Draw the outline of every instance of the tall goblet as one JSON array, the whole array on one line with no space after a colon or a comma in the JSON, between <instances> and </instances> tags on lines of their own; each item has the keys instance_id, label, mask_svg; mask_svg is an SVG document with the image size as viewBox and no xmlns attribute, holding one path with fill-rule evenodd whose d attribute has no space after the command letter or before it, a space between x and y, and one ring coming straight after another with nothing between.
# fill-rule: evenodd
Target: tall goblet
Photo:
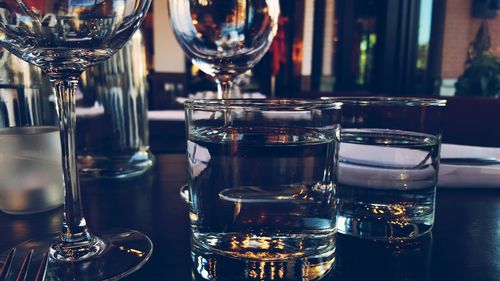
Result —
<instances>
[{"instance_id":1,"label":"tall goblet","mask_svg":"<svg viewBox=\"0 0 500 281\"><path fill-rule=\"evenodd\" d=\"M150 4L149 0L17 0L15 1L1 1L0 6L0 45L25 60L40 67L49 77L56 95L59 121L65 193L65 206L62 230L59 235L26 242L16 247L20 260L24 255L20 253L33 249L37 251L48 251L49 261L47 274L48 280L90 280L117 279L129 274L142 266L151 255L152 245L148 237L136 231L127 230L118 232L104 233L99 236L93 235L88 229L82 211L80 191L75 156L75 95L80 75L90 65L104 61L123 46L139 26ZM13 265L19 264L15 261Z\"/></svg>"},{"instance_id":2,"label":"tall goblet","mask_svg":"<svg viewBox=\"0 0 500 281\"><path fill-rule=\"evenodd\" d=\"M255 65L266 53L277 31L278 19L280 12L279 0L168 0L170 20L177 39L186 54L191 60L194 65L198 66L201 70L214 78L218 86L218 98L231 98L232 88L236 79L243 73Z\"/></svg>"}]
</instances>

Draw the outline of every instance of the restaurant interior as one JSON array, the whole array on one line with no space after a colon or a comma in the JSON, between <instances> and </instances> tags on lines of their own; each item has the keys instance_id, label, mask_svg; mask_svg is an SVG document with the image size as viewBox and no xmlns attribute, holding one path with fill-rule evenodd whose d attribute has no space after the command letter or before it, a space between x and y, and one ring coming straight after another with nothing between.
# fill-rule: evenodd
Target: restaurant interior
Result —
<instances>
[{"instance_id":1,"label":"restaurant interior","mask_svg":"<svg viewBox=\"0 0 500 281\"><path fill-rule=\"evenodd\" d=\"M0 281L26 280L89 281L105 280L240 281L379 281L500 281L500 109L500 0L25 0L0 0L0 257Z\"/></svg>"},{"instance_id":2,"label":"restaurant interior","mask_svg":"<svg viewBox=\"0 0 500 281\"><path fill-rule=\"evenodd\" d=\"M286 97L315 98L323 96L381 96L442 97L448 99L448 106L444 121L443 141L460 144L495 146L500 142L500 133L487 127L496 117L499 93L498 70L498 57L500 53L500 18L497 14L498 1L443 1L423 0L419 1L363 0L347 1L331 0L299 1L280 1L281 9L278 32L268 52L254 68L245 73L241 87L243 93L260 93L268 97ZM158 1L153 3L149 16L142 28L147 40L148 79L150 87L148 98L150 110L182 110L181 99L217 90L216 83L187 59L170 28L166 3ZM173 130L153 130L152 134L181 132L172 121ZM486 59L482 63L474 64L483 56L476 54L478 50ZM166 149L179 150L174 143ZM184 137L181 133L170 137L175 138ZM464 127L468 130L468 134L463 134Z\"/></svg>"}]
</instances>

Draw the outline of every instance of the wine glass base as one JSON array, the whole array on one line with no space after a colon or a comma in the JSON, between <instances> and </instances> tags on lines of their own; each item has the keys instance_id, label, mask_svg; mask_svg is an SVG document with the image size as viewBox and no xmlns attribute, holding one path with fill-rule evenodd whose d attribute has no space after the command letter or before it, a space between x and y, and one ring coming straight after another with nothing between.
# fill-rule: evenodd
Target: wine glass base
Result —
<instances>
[{"instance_id":1,"label":"wine glass base","mask_svg":"<svg viewBox=\"0 0 500 281\"><path fill-rule=\"evenodd\" d=\"M60 261L53 258L49 258L46 274L46 280L117 280L126 276L134 272L143 266L150 257L152 253L153 247L151 240L146 236L139 232L131 230L122 230L103 233L98 234L99 239L104 243L104 249L95 255L88 258L75 261ZM50 236L25 242L16 246L16 251L9 275L6 280L15 280L18 272L26 255L32 250L34 251L29 270L27 280L34 280L40 263L44 255L54 243L58 243L59 235L55 234ZM10 250L3 253L1 258L2 262L1 266L3 269L3 263Z\"/></svg>"}]
</instances>

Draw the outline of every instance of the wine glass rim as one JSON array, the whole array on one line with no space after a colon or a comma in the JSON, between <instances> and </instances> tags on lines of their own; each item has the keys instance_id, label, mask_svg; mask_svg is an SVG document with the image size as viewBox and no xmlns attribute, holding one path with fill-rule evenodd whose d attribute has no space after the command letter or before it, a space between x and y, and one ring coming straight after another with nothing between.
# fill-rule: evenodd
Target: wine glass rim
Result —
<instances>
[{"instance_id":1,"label":"wine glass rim","mask_svg":"<svg viewBox=\"0 0 500 281\"><path fill-rule=\"evenodd\" d=\"M430 98L404 97L395 97L367 96L360 96L356 97L342 96L337 97L321 97L320 100L327 100L340 102L344 105L369 106L409 106L422 107L433 106L442 107L446 106L447 101L446 99Z\"/></svg>"},{"instance_id":2,"label":"wine glass rim","mask_svg":"<svg viewBox=\"0 0 500 281\"><path fill-rule=\"evenodd\" d=\"M272 98L258 99L252 98L250 99L190 99L185 102L184 105L186 109L197 110L210 110L231 109L254 110L281 110L294 111L311 110L315 109L318 110L341 109L342 102L323 99L311 99L289 98Z\"/></svg>"}]
</instances>

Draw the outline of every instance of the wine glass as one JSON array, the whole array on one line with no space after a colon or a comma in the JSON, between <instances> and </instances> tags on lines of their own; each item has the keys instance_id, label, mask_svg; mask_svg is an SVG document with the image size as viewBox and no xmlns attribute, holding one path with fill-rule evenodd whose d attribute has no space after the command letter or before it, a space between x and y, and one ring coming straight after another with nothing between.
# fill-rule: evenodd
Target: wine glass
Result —
<instances>
[{"instance_id":1,"label":"wine glass","mask_svg":"<svg viewBox=\"0 0 500 281\"><path fill-rule=\"evenodd\" d=\"M47 275L48 280L90 280L117 279L127 275L141 267L150 257L152 250L152 244L148 237L136 231L128 230L104 233L97 236L88 231L86 222L82 214L81 198L75 156L75 95L80 75L89 66L107 59L124 45L139 26L149 7L150 0L18 0L14 1L3 1L0 5L0 45L26 61L38 66L48 75L56 96L59 121L65 195L65 203L62 230L59 235L28 241L16 247L19 260L31 249L43 252L48 250L49 260ZM13 266L21 262L14 261Z\"/></svg>"},{"instance_id":2,"label":"wine glass","mask_svg":"<svg viewBox=\"0 0 500 281\"><path fill-rule=\"evenodd\" d=\"M277 31L278 19L280 12L279 0L169 0L169 11L171 24L177 39L186 54L191 60L194 65L198 66L201 70L214 78L218 87L218 98L234 98L232 88L240 75L255 65L266 53Z\"/></svg>"}]
</instances>

